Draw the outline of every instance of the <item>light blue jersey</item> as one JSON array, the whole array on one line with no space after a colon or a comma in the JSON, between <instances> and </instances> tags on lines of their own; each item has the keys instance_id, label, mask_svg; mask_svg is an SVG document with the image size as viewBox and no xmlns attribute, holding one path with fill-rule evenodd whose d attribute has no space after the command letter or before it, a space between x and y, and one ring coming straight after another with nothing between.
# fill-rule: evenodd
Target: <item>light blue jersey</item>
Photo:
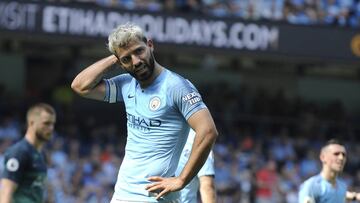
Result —
<instances>
[{"instance_id":1,"label":"light blue jersey","mask_svg":"<svg viewBox=\"0 0 360 203\"><path fill-rule=\"evenodd\" d=\"M128 74L123 74L105 81L106 85L106 92L105 101L112 102L124 101L127 115L127 143L125 149L125 155L119 171L113 199L121 201L162 202L170 202L179 199L178 192L171 193L165 196L159 201L155 200L156 195L145 190L145 186L151 183L147 178L153 176L171 177L175 175L176 170L182 150L185 144L190 129L187 120L192 114L206 107L202 100L200 95L196 89L189 81L174 73L164 68L159 76L155 79L151 85L144 89L141 88L139 84L133 77Z\"/></svg>"},{"instance_id":2,"label":"light blue jersey","mask_svg":"<svg viewBox=\"0 0 360 203\"><path fill-rule=\"evenodd\" d=\"M339 179L336 180L336 185L335 187L333 186L319 174L319 175L314 176L305 181L300 187L299 196L299 203L345 203L346 201L346 195L347 187L345 183Z\"/></svg>"},{"instance_id":3,"label":"light blue jersey","mask_svg":"<svg viewBox=\"0 0 360 203\"><path fill-rule=\"evenodd\" d=\"M189 184L184 187L181 191L181 202L184 203L197 203L197 193L199 189L199 177L207 175L215 175L214 164L214 157L212 151L211 151L205 163L201 169L200 170L196 177L193 178ZM176 176L179 176L187 162L191 152L193 143L195 138L195 132L191 129L186 143L180 158L179 164L176 172Z\"/></svg>"}]
</instances>

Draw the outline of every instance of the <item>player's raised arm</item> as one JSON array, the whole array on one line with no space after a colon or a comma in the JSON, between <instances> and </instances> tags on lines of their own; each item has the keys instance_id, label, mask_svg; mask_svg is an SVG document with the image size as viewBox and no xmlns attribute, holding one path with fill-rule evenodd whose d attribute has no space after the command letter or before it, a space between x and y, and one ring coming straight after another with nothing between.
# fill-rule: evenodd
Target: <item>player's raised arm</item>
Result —
<instances>
[{"instance_id":1,"label":"player's raised arm","mask_svg":"<svg viewBox=\"0 0 360 203\"><path fill-rule=\"evenodd\" d=\"M111 55L98 61L86 68L78 74L72 82L71 87L75 92L84 97L97 100L103 101L105 96L105 84L102 79L103 79L105 73L109 71L111 68L118 60L115 55Z\"/></svg>"},{"instance_id":2,"label":"player's raised arm","mask_svg":"<svg viewBox=\"0 0 360 203\"><path fill-rule=\"evenodd\" d=\"M0 203L10 203L12 202L12 198L13 194L17 187L17 183L11 180L4 178L2 179L1 180L0 197Z\"/></svg>"}]
</instances>

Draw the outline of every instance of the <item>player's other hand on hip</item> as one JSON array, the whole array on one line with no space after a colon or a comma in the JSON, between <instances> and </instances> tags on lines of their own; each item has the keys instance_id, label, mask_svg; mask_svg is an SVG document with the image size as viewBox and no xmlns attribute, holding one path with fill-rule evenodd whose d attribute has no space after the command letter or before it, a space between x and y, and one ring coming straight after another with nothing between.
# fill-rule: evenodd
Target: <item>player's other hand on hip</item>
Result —
<instances>
[{"instance_id":1,"label":"player's other hand on hip","mask_svg":"<svg viewBox=\"0 0 360 203\"><path fill-rule=\"evenodd\" d=\"M157 176L152 176L154 177L149 177L148 180L153 182L145 187L146 190L153 193L157 193L156 199L158 200L165 195L171 192L173 192L181 190L184 186L184 181L177 177L166 177L168 178Z\"/></svg>"}]
</instances>

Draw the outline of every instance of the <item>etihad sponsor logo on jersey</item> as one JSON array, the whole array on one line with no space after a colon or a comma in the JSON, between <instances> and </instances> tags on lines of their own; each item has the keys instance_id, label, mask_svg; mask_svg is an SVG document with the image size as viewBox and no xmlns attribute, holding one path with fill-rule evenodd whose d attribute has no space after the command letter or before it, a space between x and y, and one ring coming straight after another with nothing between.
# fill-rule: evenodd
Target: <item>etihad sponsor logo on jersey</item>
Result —
<instances>
[{"instance_id":1,"label":"etihad sponsor logo on jersey","mask_svg":"<svg viewBox=\"0 0 360 203\"><path fill-rule=\"evenodd\" d=\"M201 97L199 93L197 92L192 92L182 97L182 99L184 102L188 102L191 106L192 105L201 101Z\"/></svg>"},{"instance_id":2,"label":"etihad sponsor logo on jersey","mask_svg":"<svg viewBox=\"0 0 360 203\"><path fill-rule=\"evenodd\" d=\"M150 128L153 127L160 127L162 123L161 120L144 118L127 113L127 118L129 127L136 128L143 131L150 131Z\"/></svg>"}]
</instances>

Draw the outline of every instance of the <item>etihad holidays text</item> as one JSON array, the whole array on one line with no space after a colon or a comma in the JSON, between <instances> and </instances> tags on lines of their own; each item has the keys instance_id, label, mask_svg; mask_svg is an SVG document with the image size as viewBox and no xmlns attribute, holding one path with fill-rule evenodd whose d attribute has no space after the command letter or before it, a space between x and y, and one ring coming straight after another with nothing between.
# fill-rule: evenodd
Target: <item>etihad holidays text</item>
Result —
<instances>
[{"instance_id":1,"label":"etihad holidays text","mask_svg":"<svg viewBox=\"0 0 360 203\"><path fill-rule=\"evenodd\" d=\"M106 38L113 29L120 24L128 22L132 22L137 24L143 28L149 38L162 43L171 43L220 48L226 48L250 50L277 50L280 32L278 27L274 25L264 25L252 23L223 21L220 19L194 18L188 18L180 16L173 16L131 12L126 12L119 10L110 9L102 10L100 8L88 7L73 7L61 5L56 5L33 3L24 3L14 1L0 2L0 29L25 31L52 34L88 37L97 37Z\"/></svg>"}]
</instances>

